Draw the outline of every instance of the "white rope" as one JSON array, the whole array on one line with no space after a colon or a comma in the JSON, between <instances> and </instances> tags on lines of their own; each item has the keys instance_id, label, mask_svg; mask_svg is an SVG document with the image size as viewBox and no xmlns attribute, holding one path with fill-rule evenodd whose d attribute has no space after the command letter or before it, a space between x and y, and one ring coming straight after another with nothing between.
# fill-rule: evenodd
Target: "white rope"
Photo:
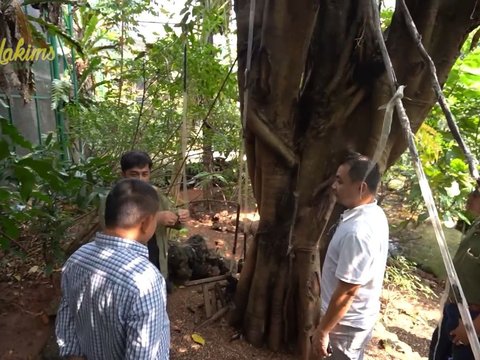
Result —
<instances>
[{"instance_id":1,"label":"white rope","mask_svg":"<svg viewBox=\"0 0 480 360\"><path fill-rule=\"evenodd\" d=\"M244 73L244 86L243 107L242 120L243 142L243 146L246 154L246 148L245 137L247 118L249 98L249 75L251 66L252 54L253 43L254 23L255 16L256 0L250 0L249 23L248 33L247 54L247 58L246 67ZM244 193L244 209L247 210L248 206L248 168L245 163L245 170L243 173L244 178L245 176L243 189ZM240 177L239 182L239 199L241 199L241 195L242 187L240 184L242 180ZM243 155L239 160L240 166L244 165L243 164ZM241 175L242 171L239 172Z\"/></svg>"},{"instance_id":2,"label":"white rope","mask_svg":"<svg viewBox=\"0 0 480 360\"><path fill-rule=\"evenodd\" d=\"M439 218L437 209L434 201L432 192L422 166L415 143L413 134L410 127L410 122L402 102L401 98L396 98L395 102L397 113L399 119L407 139L409 149L419 181L421 192L429 213L445 267L458 307L463 323L465 327L472 350L476 360L480 360L480 344L474 328L472 319L468 309L468 305L451 257L447 245L444 232ZM390 83L392 94L396 94L396 83L394 70L383 37L380 25L380 18L377 6L376 0L371 1L374 18L374 28L386 67L388 79Z\"/></svg>"},{"instance_id":3,"label":"white rope","mask_svg":"<svg viewBox=\"0 0 480 360\"><path fill-rule=\"evenodd\" d=\"M237 201L240 206L241 209L244 209L245 207L242 202L243 200L242 196L243 192L242 188L243 188L244 165L243 163L244 149L244 144L242 143L240 147L239 158L239 166L238 171L239 169L238 178L237 188L238 187Z\"/></svg>"}]
</instances>

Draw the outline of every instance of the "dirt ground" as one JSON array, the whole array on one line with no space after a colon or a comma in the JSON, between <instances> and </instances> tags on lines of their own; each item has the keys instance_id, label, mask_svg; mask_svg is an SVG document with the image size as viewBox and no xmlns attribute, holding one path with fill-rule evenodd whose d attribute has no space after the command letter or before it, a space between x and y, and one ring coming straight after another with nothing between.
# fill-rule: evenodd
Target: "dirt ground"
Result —
<instances>
[{"instance_id":1,"label":"dirt ground","mask_svg":"<svg viewBox=\"0 0 480 360\"><path fill-rule=\"evenodd\" d=\"M39 282L7 283L0 283L0 359L37 359L52 330L52 320L47 314L51 301L55 296L55 292L48 280Z\"/></svg>"},{"instance_id":2,"label":"dirt ground","mask_svg":"<svg viewBox=\"0 0 480 360\"><path fill-rule=\"evenodd\" d=\"M0 284L0 359L57 359L55 348L53 333L55 311L59 296L58 285L58 268L53 277L47 278L39 274L34 277L30 268L26 269L24 274L16 267L15 274L3 274ZM196 327L206 319L200 285L186 288L178 288L169 296L167 305L171 323L171 359L295 359L295 355L274 353L264 349L255 348L246 342L233 328L229 327L225 319L221 319L212 324L199 329ZM429 340L438 316L438 299L429 299L422 293L412 295L390 288L384 290L382 297L382 313L374 332L372 340L367 348L366 359L427 359ZM233 255L234 233L228 231L233 229L225 227L220 231L212 230L210 221L200 221L192 219L188 225L189 235L200 234L206 238L209 246L228 257ZM235 258L241 258L244 249L243 234L238 234ZM191 336L196 333L206 342L202 345L193 341Z\"/></svg>"}]
</instances>

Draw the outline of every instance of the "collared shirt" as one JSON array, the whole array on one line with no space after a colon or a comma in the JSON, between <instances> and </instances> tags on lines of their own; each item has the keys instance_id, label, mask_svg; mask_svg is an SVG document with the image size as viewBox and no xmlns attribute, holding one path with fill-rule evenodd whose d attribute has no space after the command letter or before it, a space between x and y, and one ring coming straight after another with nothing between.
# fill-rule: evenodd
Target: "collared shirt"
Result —
<instances>
[{"instance_id":1,"label":"collared shirt","mask_svg":"<svg viewBox=\"0 0 480 360\"><path fill-rule=\"evenodd\" d=\"M340 321L340 324L362 329L369 329L373 326L380 309L380 297L388 252L388 240L389 232L387 219L382 209L375 202L356 207L345 211L342 215L339 224L329 245L323 267L321 283L322 290L321 295L322 313L326 312L332 296L340 280L347 283L361 285L348 311Z\"/></svg>"},{"instance_id":2,"label":"collared shirt","mask_svg":"<svg viewBox=\"0 0 480 360\"><path fill-rule=\"evenodd\" d=\"M117 359L157 359L166 360L169 356L170 328L168 316L166 312L166 296L165 281L157 269L149 262L147 247L135 241L106 235L98 232L94 241L83 246L71 256L65 264L62 271L62 300L57 314L56 333L61 356L83 356L90 360Z\"/></svg>"}]
</instances>

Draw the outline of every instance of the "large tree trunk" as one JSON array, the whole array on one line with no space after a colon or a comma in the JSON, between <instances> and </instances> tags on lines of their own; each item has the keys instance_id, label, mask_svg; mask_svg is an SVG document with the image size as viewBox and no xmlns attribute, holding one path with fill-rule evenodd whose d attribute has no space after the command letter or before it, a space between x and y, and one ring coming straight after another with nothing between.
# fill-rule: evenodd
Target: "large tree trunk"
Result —
<instances>
[{"instance_id":1,"label":"large tree trunk","mask_svg":"<svg viewBox=\"0 0 480 360\"><path fill-rule=\"evenodd\" d=\"M325 224L325 215L332 202L329 190L331 179L342 157L350 149L372 156L379 139L384 114L377 108L387 102L391 96L383 63L372 29L371 0L256 0L252 64L247 85L244 78L247 52L249 1L237 0L236 7L238 28L239 80L242 110L247 112L246 144L249 172L261 219L256 238L250 249L237 291L236 310L231 320L243 326L248 341L256 345L267 343L271 349L278 350L284 345L295 346L306 360L310 352L310 337L319 319L319 296L320 252L326 248L329 224ZM475 10L475 0L409 0L407 4L423 40L424 45L436 64L440 81L444 82L459 53L460 48L470 32L479 22L479 7ZM386 33L387 45L400 84L407 85L404 102L414 132L418 129L435 102L428 74L428 66L424 63L407 31L399 9ZM407 146L398 120L394 119L392 130L379 167L384 170L400 156ZM243 108L243 92L247 86L249 90L248 108ZM341 209L335 209L330 224L338 217ZM320 233L325 234L319 242Z\"/></svg>"}]
</instances>

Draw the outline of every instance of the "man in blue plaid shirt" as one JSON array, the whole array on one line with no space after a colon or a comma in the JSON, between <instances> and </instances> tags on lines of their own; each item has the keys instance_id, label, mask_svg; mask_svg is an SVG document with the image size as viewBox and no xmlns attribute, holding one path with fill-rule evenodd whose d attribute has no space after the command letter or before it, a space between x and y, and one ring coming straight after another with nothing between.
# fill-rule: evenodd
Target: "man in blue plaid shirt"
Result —
<instances>
[{"instance_id":1,"label":"man in blue plaid shirt","mask_svg":"<svg viewBox=\"0 0 480 360\"><path fill-rule=\"evenodd\" d=\"M168 359L169 355L170 329L168 316L166 312L166 296L165 281L153 264L149 262L146 244L154 233L157 225L156 216L159 206L159 202L156 190L148 183L135 179L126 179L119 182L107 196L105 215L106 231L97 234L94 241L83 246L68 259L62 271L62 301L57 315L56 334L61 356L71 359L87 359L91 360L110 359Z\"/></svg>"}]
</instances>

